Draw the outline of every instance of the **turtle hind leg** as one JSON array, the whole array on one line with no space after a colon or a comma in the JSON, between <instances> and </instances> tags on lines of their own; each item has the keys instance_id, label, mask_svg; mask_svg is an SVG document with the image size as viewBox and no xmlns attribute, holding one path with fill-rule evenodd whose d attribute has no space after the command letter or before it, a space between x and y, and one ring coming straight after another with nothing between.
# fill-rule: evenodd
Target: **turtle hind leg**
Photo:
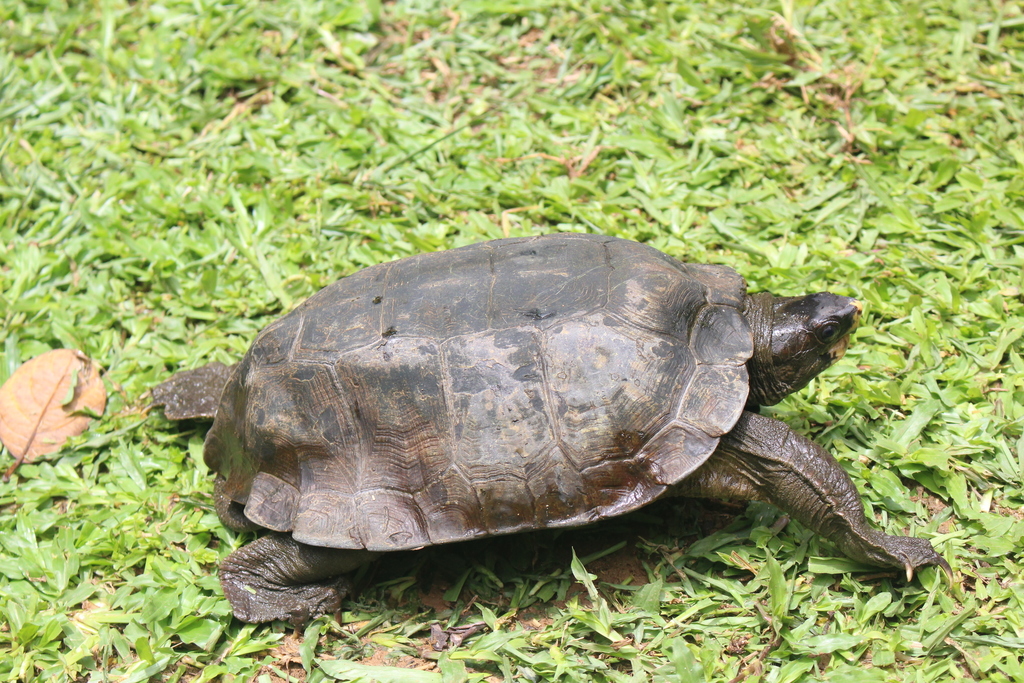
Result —
<instances>
[{"instance_id":1,"label":"turtle hind leg","mask_svg":"<svg viewBox=\"0 0 1024 683\"><path fill-rule=\"evenodd\" d=\"M295 541L290 535L275 533L261 538L229 555L220 566L220 582L236 618L249 623L259 623L276 620L287 620L297 627L323 614L339 612L342 600L349 591L350 583L345 574L374 559L380 554L364 550L347 550L312 546Z\"/></svg>"},{"instance_id":2,"label":"turtle hind leg","mask_svg":"<svg viewBox=\"0 0 1024 683\"><path fill-rule=\"evenodd\" d=\"M224 389L236 365L227 366L217 361L196 369L177 373L164 382L152 388L152 405L164 405L164 413L167 418L173 420L196 419L212 419L215 415Z\"/></svg>"},{"instance_id":3,"label":"turtle hind leg","mask_svg":"<svg viewBox=\"0 0 1024 683\"><path fill-rule=\"evenodd\" d=\"M950 566L925 539L887 535L868 526L860 496L850 478L831 455L818 445L794 432L782 422L745 411L733 431L722 438L718 448L705 464L677 486L678 495L756 500L772 503L808 527L837 544L844 554L860 562L905 570L909 580L918 567L934 565L951 574Z\"/></svg>"}]
</instances>

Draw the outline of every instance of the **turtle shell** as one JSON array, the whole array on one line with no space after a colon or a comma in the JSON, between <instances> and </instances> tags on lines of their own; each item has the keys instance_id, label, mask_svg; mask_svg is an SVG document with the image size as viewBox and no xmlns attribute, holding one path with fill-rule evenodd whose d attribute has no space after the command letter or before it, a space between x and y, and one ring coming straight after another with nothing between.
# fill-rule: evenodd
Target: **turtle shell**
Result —
<instances>
[{"instance_id":1,"label":"turtle shell","mask_svg":"<svg viewBox=\"0 0 1024 683\"><path fill-rule=\"evenodd\" d=\"M254 523L316 546L391 551L545 527L580 525L648 504L703 463L739 418L749 392L745 363L752 354L751 331L740 309L746 285L736 272L721 266L684 264L642 244L604 236L565 234L494 241L373 266L332 284L260 333L226 386L204 450L207 464L226 478L225 491Z\"/></svg>"}]
</instances>

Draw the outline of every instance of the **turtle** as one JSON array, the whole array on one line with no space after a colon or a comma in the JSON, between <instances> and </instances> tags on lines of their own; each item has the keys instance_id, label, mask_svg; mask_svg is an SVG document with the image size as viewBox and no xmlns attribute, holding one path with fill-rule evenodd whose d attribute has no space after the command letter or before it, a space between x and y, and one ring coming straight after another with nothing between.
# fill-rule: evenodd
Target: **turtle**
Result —
<instances>
[{"instance_id":1,"label":"turtle","mask_svg":"<svg viewBox=\"0 0 1024 683\"><path fill-rule=\"evenodd\" d=\"M926 539L882 534L869 526L852 480L826 450L760 410L799 389L842 356L863 309L855 299L824 292L795 297L749 292L742 276L726 266L685 263L640 242L593 234L554 234L494 240L375 265L336 281L261 331L239 364L215 364L179 373L152 390L168 419L214 418L204 443L204 460L215 476L214 503L221 521L233 531L263 530L262 536L232 552L220 565L220 582L238 620L255 623L284 619L296 624L339 610L355 568L396 551L549 527L571 527L626 513L667 495L768 501L837 545L844 554L862 563L905 570L909 581L920 566L950 567Z\"/></svg>"}]
</instances>

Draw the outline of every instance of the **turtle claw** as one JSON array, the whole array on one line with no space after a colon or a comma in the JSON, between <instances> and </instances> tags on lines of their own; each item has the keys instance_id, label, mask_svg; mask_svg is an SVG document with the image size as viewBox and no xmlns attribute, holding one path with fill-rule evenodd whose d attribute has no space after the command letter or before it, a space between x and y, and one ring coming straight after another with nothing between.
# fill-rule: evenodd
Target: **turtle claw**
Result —
<instances>
[{"instance_id":1,"label":"turtle claw","mask_svg":"<svg viewBox=\"0 0 1024 683\"><path fill-rule=\"evenodd\" d=\"M952 569L948 562L932 548L931 544L926 541L922 541L919 545L925 549L924 552L915 556L904 555L903 559L903 563L908 583L912 581L918 568L933 566L942 570L948 580L952 581L954 577Z\"/></svg>"},{"instance_id":2,"label":"turtle claw","mask_svg":"<svg viewBox=\"0 0 1024 683\"><path fill-rule=\"evenodd\" d=\"M936 554L932 561L920 564L919 566L935 566L942 570L948 581L952 582L955 578L952 568L946 560ZM905 570L908 583L913 580L915 572L915 567L909 561L905 561Z\"/></svg>"},{"instance_id":3,"label":"turtle claw","mask_svg":"<svg viewBox=\"0 0 1024 683\"><path fill-rule=\"evenodd\" d=\"M952 582L955 578L954 573L949 563L943 558L939 556L936 561L934 566L938 566L944 573L949 581Z\"/></svg>"}]
</instances>

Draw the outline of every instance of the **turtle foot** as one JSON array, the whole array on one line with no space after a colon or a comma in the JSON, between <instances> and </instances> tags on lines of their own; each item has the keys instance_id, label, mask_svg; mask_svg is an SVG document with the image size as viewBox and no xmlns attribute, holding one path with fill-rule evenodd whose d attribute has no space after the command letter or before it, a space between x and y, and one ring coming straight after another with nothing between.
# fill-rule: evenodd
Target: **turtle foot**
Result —
<instances>
[{"instance_id":1,"label":"turtle foot","mask_svg":"<svg viewBox=\"0 0 1024 683\"><path fill-rule=\"evenodd\" d=\"M259 623L276 620L287 620L297 627L323 614L340 612L341 600L350 592L351 586L347 574L378 555L369 551L337 549L312 546L298 542L287 534L272 534L260 538L229 555L221 564L220 577L222 587L236 617L244 622Z\"/></svg>"},{"instance_id":2,"label":"turtle foot","mask_svg":"<svg viewBox=\"0 0 1024 683\"><path fill-rule=\"evenodd\" d=\"M222 588L231 605L234 616L240 620L249 623L260 623L278 620L288 621L297 628L324 614L340 614L342 600L351 591L351 583L347 576L310 584L283 586L270 584L252 576L243 577L222 570L221 575Z\"/></svg>"},{"instance_id":3,"label":"turtle foot","mask_svg":"<svg viewBox=\"0 0 1024 683\"><path fill-rule=\"evenodd\" d=\"M900 569L905 571L908 582L912 580L916 571L922 567L937 566L952 580L953 574L950 565L942 556L938 554L928 540L919 538L888 535L873 531L862 537L854 537L852 543L841 544L843 552L859 561L879 566Z\"/></svg>"}]
</instances>

